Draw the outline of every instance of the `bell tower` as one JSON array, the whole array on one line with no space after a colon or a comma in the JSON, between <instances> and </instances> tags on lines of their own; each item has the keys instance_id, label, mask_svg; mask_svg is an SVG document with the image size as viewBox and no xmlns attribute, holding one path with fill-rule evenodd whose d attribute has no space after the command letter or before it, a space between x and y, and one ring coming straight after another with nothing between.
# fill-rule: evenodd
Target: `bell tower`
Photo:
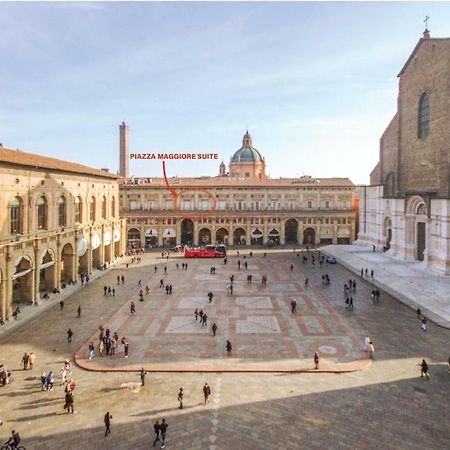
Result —
<instances>
[{"instance_id":1,"label":"bell tower","mask_svg":"<svg viewBox=\"0 0 450 450\"><path fill-rule=\"evenodd\" d=\"M123 178L128 178L129 174L129 160L128 137L128 125L123 121L119 127L120 133L120 162L119 173Z\"/></svg>"}]
</instances>

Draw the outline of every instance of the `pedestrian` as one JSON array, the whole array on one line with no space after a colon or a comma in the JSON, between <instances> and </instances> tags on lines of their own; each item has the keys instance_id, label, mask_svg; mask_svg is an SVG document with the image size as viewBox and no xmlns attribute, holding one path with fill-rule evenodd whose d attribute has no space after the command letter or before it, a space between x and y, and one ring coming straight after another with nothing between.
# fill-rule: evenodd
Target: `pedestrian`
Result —
<instances>
[{"instance_id":1,"label":"pedestrian","mask_svg":"<svg viewBox=\"0 0 450 450\"><path fill-rule=\"evenodd\" d=\"M166 423L165 418L163 418L161 423L160 426L161 445L161 448L165 448L165 444L166 434L168 426L167 421Z\"/></svg>"},{"instance_id":2,"label":"pedestrian","mask_svg":"<svg viewBox=\"0 0 450 450\"><path fill-rule=\"evenodd\" d=\"M172 293L173 287L172 289L172 284L170 284L169 287L169 295L173 294Z\"/></svg>"},{"instance_id":3,"label":"pedestrian","mask_svg":"<svg viewBox=\"0 0 450 450\"><path fill-rule=\"evenodd\" d=\"M121 280L122 286L124 284L125 280L124 275L121 276Z\"/></svg>"},{"instance_id":4,"label":"pedestrian","mask_svg":"<svg viewBox=\"0 0 450 450\"><path fill-rule=\"evenodd\" d=\"M309 280L307 277L305 280L304 286L305 284L305 287L308 287L309 281Z\"/></svg>"},{"instance_id":5,"label":"pedestrian","mask_svg":"<svg viewBox=\"0 0 450 450\"><path fill-rule=\"evenodd\" d=\"M147 284L145 287L146 296L147 295L149 294L150 290Z\"/></svg>"},{"instance_id":6,"label":"pedestrian","mask_svg":"<svg viewBox=\"0 0 450 450\"><path fill-rule=\"evenodd\" d=\"M233 295L233 284L231 284L230 287L230 295Z\"/></svg>"},{"instance_id":7,"label":"pedestrian","mask_svg":"<svg viewBox=\"0 0 450 450\"><path fill-rule=\"evenodd\" d=\"M115 289L113 286L112 291L112 296L115 296Z\"/></svg>"},{"instance_id":8,"label":"pedestrian","mask_svg":"<svg viewBox=\"0 0 450 450\"><path fill-rule=\"evenodd\" d=\"M128 358L129 352L129 344L127 340L125 340L123 346L124 344L124 358Z\"/></svg>"},{"instance_id":9,"label":"pedestrian","mask_svg":"<svg viewBox=\"0 0 450 450\"><path fill-rule=\"evenodd\" d=\"M196 308L194 312L196 322L198 319L198 314L199 316L198 308Z\"/></svg>"},{"instance_id":10,"label":"pedestrian","mask_svg":"<svg viewBox=\"0 0 450 450\"><path fill-rule=\"evenodd\" d=\"M206 382L203 388L204 400L204 402L205 406L208 401L208 399L211 394L211 390L208 384Z\"/></svg>"},{"instance_id":11,"label":"pedestrian","mask_svg":"<svg viewBox=\"0 0 450 450\"><path fill-rule=\"evenodd\" d=\"M29 359L29 355L26 353L25 353L22 358L23 368L23 370L28 370Z\"/></svg>"},{"instance_id":12,"label":"pedestrian","mask_svg":"<svg viewBox=\"0 0 450 450\"><path fill-rule=\"evenodd\" d=\"M108 295L107 294L107 291L108 287L106 286L103 287L104 291L104 296Z\"/></svg>"},{"instance_id":13,"label":"pedestrian","mask_svg":"<svg viewBox=\"0 0 450 450\"><path fill-rule=\"evenodd\" d=\"M164 275L167 275L167 266L164 266Z\"/></svg>"},{"instance_id":14,"label":"pedestrian","mask_svg":"<svg viewBox=\"0 0 450 450\"><path fill-rule=\"evenodd\" d=\"M94 352L95 348L93 342L91 342L93 341L89 342L89 347L88 345L89 353L89 360L91 360L94 356Z\"/></svg>"},{"instance_id":15,"label":"pedestrian","mask_svg":"<svg viewBox=\"0 0 450 450\"><path fill-rule=\"evenodd\" d=\"M292 263L290 266L290 270L292 273L294 266Z\"/></svg>"},{"instance_id":16,"label":"pedestrian","mask_svg":"<svg viewBox=\"0 0 450 450\"><path fill-rule=\"evenodd\" d=\"M203 314L202 319L202 326L207 326L207 315L205 314Z\"/></svg>"},{"instance_id":17,"label":"pedestrian","mask_svg":"<svg viewBox=\"0 0 450 450\"><path fill-rule=\"evenodd\" d=\"M370 348L370 343L371 341L369 336L366 336L364 340L363 350L364 352L368 352Z\"/></svg>"},{"instance_id":18,"label":"pedestrian","mask_svg":"<svg viewBox=\"0 0 450 450\"><path fill-rule=\"evenodd\" d=\"M147 374L147 371L143 368L141 368L140 375L141 382L141 386L144 387L145 385L145 378Z\"/></svg>"},{"instance_id":19,"label":"pedestrian","mask_svg":"<svg viewBox=\"0 0 450 450\"><path fill-rule=\"evenodd\" d=\"M373 360L374 351L374 347L372 341L370 341L369 346L369 358Z\"/></svg>"},{"instance_id":20,"label":"pedestrian","mask_svg":"<svg viewBox=\"0 0 450 450\"><path fill-rule=\"evenodd\" d=\"M105 432L105 437L109 434L111 433L110 428L112 416L109 412L106 412L104 416Z\"/></svg>"},{"instance_id":21,"label":"pedestrian","mask_svg":"<svg viewBox=\"0 0 450 450\"><path fill-rule=\"evenodd\" d=\"M139 280L138 282L138 286L141 286L142 284L142 280Z\"/></svg>"},{"instance_id":22,"label":"pedestrian","mask_svg":"<svg viewBox=\"0 0 450 450\"><path fill-rule=\"evenodd\" d=\"M416 311L417 315L417 318L420 319L421 317L421 310L419 306Z\"/></svg>"},{"instance_id":23,"label":"pedestrian","mask_svg":"<svg viewBox=\"0 0 450 450\"><path fill-rule=\"evenodd\" d=\"M203 313L204 315L202 308L199 313L200 318L200 322L202 325Z\"/></svg>"},{"instance_id":24,"label":"pedestrian","mask_svg":"<svg viewBox=\"0 0 450 450\"><path fill-rule=\"evenodd\" d=\"M36 359L36 356L32 351L29 355L29 368L30 370L34 368L33 367L35 363Z\"/></svg>"},{"instance_id":25,"label":"pedestrian","mask_svg":"<svg viewBox=\"0 0 450 450\"><path fill-rule=\"evenodd\" d=\"M178 394L179 408L179 409L183 409L183 395L184 397L183 389L181 386Z\"/></svg>"},{"instance_id":26,"label":"pedestrian","mask_svg":"<svg viewBox=\"0 0 450 450\"><path fill-rule=\"evenodd\" d=\"M319 370L319 362L320 358L319 357L319 353L316 351L314 354L314 362L316 371L318 368Z\"/></svg>"},{"instance_id":27,"label":"pedestrian","mask_svg":"<svg viewBox=\"0 0 450 450\"><path fill-rule=\"evenodd\" d=\"M374 271L372 268L370 275L373 280L374 277Z\"/></svg>"},{"instance_id":28,"label":"pedestrian","mask_svg":"<svg viewBox=\"0 0 450 450\"><path fill-rule=\"evenodd\" d=\"M292 299L291 304L291 310L292 314L295 314L296 312L296 300L294 299Z\"/></svg>"},{"instance_id":29,"label":"pedestrian","mask_svg":"<svg viewBox=\"0 0 450 450\"><path fill-rule=\"evenodd\" d=\"M62 300L59 302L60 306L60 311L62 311L64 306L64 301Z\"/></svg>"},{"instance_id":30,"label":"pedestrian","mask_svg":"<svg viewBox=\"0 0 450 450\"><path fill-rule=\"evenodd\" d=\"M351 296L349 299L349 303L348 308L349 310L353 310L353 299Z\"/></svg>"},{"instance_id":31,"label":"pedestrian","mask_svg":"<svg viewBox=\"0 0 450 450\"><path fill-rule=\"evenodd\" d=\"M215 338L217 330L217 326L216 323L213 323L212 328L213 335Z\"/></svg>"},{"instance_id":32,"label":"pedestrian","mask_svg":"<svg viewBox=\"0 0 450 450\"><path fill-rule=\"evenodd\" d=\"M226 342L226 347L227 355L230 356L231 354L232 349L232 345L230 341L228 339Z\"/></svg>"},{"instance_id":33,"label":"pedestrian","mask_svg":"<svg viewBox=\"0 0 450 450\"><path fill-rule=\"evenodd\" d=\"M362 267L360 276L363 277L364 275L364 270Z\"/></svg>"},{"instance_id":34,"label":"pedestrian","mask_svg":"<svg viewBox=\"0 0 450 450\"><path fill-rule=\"evenodd\" d=\"M155 439L153 443L153 446L155 446L157 441L160 441L160 425L158 420L157 419L155 423L154 424Z\"/></svg>"},{"instance_id":35,"label":"pedestrian","mask_svg":"<svg viewBox=\"0 0 450 450\"><path fill-rule=\"evenodd\" d=\"M424 358L423 360L422 358L422 362L417 365L421 367L421 378L425 377L424 376L425 374L426 379L429 380L428 369L428 365Z\"/></svg>"},{"instance_id":36,"label":"pedestrian","mask_svg":"<svg viewBox=\"0 0 450 450\"><path fill-rule=\"evenodd\" d=\"M73 331L72 331L70 327L67 331L67 338L69 343L72 342Z\"/></svg>"},{"instance_id":37,"label":"pedestrian","mask_svg":"<svg viewBox=\"0 0 450 450\"><path fill-rule=\"evenodd\" d=\"M135 303L132 301L130 305L130 315L136 315L136 310Z\"/></svg>"},{"instance_id":38,"label":"pedestrian","mask_svg":"<svg viewBox=\"0 0 450 450\"><path fill-rule=\"evenodd\" d=\"M109 285L107 292L109 297L110 295L111 297L112 292L111 287Z\"/></svg>"},{"instance_id":39,"label":"pedestrian","mask_svg":"<svg viewBox=\"0 0 450 450\"><path fill-rule=\"evenodd\" d=\"M160 289L162 287L164 287L164 280L162 279L160 279L160 287L159 285Z\"/></svg>"},{"instance_id":40,"label":"pedestrian","mask_svg":"<svg viewBox=\"0 0 450 450\"><path fill-rule=\"evenodd\" d=\"M53 371L50 371L47 376L46 382L46 386L48 391L52 391L53 390L53 386L55 379L55 377Z\"/></svg>"},{"instance_id":41,"label":"pedestrian","mask_svg":"<svg viewBox=\"0 0 450 450\"><path fill-rule=\"evenodd\" d=\"M421 328L423 331L427 331L427 320L424 316L421 321Z\"/></svg>"},{"instance_id":42,"label":"pedestrian","mask_svg":"<svg viewBox=\"0 0 450 450\"><path fill-rule=\"evenodd\" d=\"M120 277L118 274L117 279L117 285L120 285Z\"/></svg>"},{"instance_id":43,"label":"pedestrian","mask_svg":"<svg viewBox=\"0 0 450 450\"><path fill-rule=\"evenodd\" d=\"M75 413L74 408L74 399L72 391L68 390L65 394L65 404L64 406L67 410L68 415L69 413L73 414Z\"/></svg>"},{"instance_id":44,"label":"pedestrian","mask_svg":"<svg viewBox=\"0 0 450 450\"><path fill-rule=\"evenodd\" d=\"M212 303L212 300L214 295L212 291L211 291L207 294L209 301L209 303Z\"/></svg>"},{"instance_id":45,"label":"pedestrian","mask_svg":"<svg viewBox=\"0 0 450 450\"><path fill-rule=\"evenodd\" d=\"M80 318L81 316L81 305L79 305L77 311L77 317Z\"/></svg>"}]
</instances>

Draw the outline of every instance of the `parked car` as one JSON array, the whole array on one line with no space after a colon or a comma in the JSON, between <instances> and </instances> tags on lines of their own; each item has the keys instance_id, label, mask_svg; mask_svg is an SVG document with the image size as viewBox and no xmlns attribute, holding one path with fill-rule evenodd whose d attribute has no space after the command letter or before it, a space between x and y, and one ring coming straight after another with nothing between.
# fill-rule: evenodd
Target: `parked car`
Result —
<instances>
[{"instance_id":1,"label":"parked car","mask_svg":"<svg viewBox=\"0 0 450 450\"><path fill-rule=\"evenodd\" d=\"M330 264L336 264L337 261L335 257L333 256L329 256L326 258L326 262Z\"/></svg>"}]
</instances>

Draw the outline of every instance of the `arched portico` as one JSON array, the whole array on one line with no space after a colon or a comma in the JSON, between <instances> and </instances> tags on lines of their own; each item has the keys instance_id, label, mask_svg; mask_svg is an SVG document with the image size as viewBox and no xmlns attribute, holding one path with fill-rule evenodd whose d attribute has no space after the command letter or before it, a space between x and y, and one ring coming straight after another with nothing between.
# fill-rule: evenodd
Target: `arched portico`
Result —
<instances>
[{"instance_id":1,"label":"arched portico","mask_svg":"<svg viewBox=\"0 0 450 450\"><path fill-rule=\"evenodd\" d=\"M74 272L74 258L75 256L73 248L70 243L66 243L63 247L61 251L60 268L60 277L61 283L67 283L72 281L76 279Z\"/></svg>"},{"instance_id":2,"label":"arched portico","mask_svg":"<svg viewBox=\"0 0 450 450\"><path fill-rule=\"evenodd\" d=\"M243 228L239 227L241 228L236 228L233 233L233 241L234 245L245 245L246 243L246 232Z\"/></svg>"},{"instance_id":3,"label":"arched portico","mask_svg":"<svg viewBox=\"0 0 450 450\"><path fill-rule=\"evenodd\" d=\"M56 260L54 251L51 249L47 249L43 254L40 260L39 271L39 290L51 292L57 285L56 278Z\"/></svg>"},{"instance_id":4,"label":"arched portico","mask_svg":"<svg viewBox=\"0 0 450 450\"><path fill-rule=\"evenodd\" d=\"M194 240L194 224L192 220L190 219L183 219L181 223L181 244L184 245L192 245Z\"/></svg>"},{"instance_id":5,"label":"arched portico","mask_svg":"<svg viewBox=\"0 0 450 450\"><path fill-rule=\"evenodd\" d=\"M316 233L314 228L309 227L305 229L303 233L303 243L309 245L314 245L316 242Z\"/></svg>"},{"instance_id":6,"label":"arched portico","mask_svg":"<svg viewBox=\"0 0 450 450\"><path fill-rule=\"evenodd\" d=\"M295 219L288 219L285 223L285 240L286 244L297 244L298 242L298 221Z\"/></svg>"},{"instance_id":7,"label":"arched portico","mask_svg":"<svg viewBox=\"0 0 450 450\"><path fill-rule=\"evenodd\" d=\"M34 302L34 287L33 266L31 258L27 256L21 256L16 262L14 266L13 283L13 292L12 299L14 303L23 303Z\"/></svg>"},{"instance_id":8,"label":"arched portico","mask_svg":"<svg viewBox=\"0 0 450 450\"><path fill-rule=\"evenodd\" d=\"M208 228L204 227L199 230L199 244L202 245L206 245L211 243L211 232Z\"/></svg>"},{"instance_id":9,"label":"arched portico","mask_svg":"<svg viewBox=\"0 0 450 450\"><path fill-rule=\"evenodd\" d=\"M229 237L229 233L227 229L225 228L219 228L216 232L216 239L217 243L226 244L228 244Z\"/></svg>"}]
</instances>

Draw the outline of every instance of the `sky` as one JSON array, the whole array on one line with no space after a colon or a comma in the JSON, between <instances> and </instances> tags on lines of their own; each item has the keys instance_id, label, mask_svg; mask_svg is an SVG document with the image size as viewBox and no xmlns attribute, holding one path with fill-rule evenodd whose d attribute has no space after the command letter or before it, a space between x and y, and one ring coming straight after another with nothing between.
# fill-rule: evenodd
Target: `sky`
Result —
<instances>
[{"instance_id":1,"label":"sky","mask_svg":"<svg viewBox=\"0 0 450 450\"><path fill-rule=\"evenodd\" d=\"M124 119L130 127L130 152L181 153L219 153L219 161L171 161L167 163L168 176L191 176L217 175L221 159L227 164L241 143L247 127L253 138L253 145L264 155L270 177L348 177L356 184L368 183L370 173L378 160L379 138L396 111L398 73L424 31L424 16L430 16L428 26L432 37L450 37L450 3L435 2L292 2L208 3L54 2L48 3L0 2L0 142L6 147L82 163L97 168L106 167L116 173L119 163L119 125ZM161 161L140 160L130 163L130 176L162 176Z\"/></svg>"}]
</instances>

